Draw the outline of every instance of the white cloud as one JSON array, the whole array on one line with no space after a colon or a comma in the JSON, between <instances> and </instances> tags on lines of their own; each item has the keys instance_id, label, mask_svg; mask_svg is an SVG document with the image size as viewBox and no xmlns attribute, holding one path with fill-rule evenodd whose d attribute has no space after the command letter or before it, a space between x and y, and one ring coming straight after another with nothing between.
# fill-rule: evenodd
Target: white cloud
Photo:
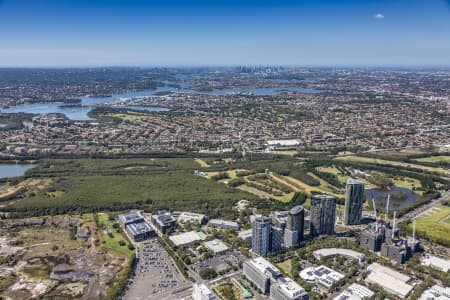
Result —
<instances>
[{"instance_id":1,"label":"white cloud","mask_svg":"<svg viewBox=\"0 0 450 300\"><path fill-rule=\"evenodd\" d=\"M383 14L379 13L378 13L374 15L374 18L377 19L384 19L385 17Z\"/></svg>"}]
</instances>

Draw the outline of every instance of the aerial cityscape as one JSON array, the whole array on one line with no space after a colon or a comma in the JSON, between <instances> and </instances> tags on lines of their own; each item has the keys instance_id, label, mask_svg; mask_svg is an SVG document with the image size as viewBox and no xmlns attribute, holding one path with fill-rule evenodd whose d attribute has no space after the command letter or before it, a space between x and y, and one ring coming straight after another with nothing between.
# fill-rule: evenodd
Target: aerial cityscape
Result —
<instances>
[{"instance_id":1,"label":"aerial cityscape","mask_svg":"<svg viewBox=\"0 0 450 300\"><path fill-rule=\"evenodd\" d=\"M418 0L341 1L321 0L228 0L147 0L112 1L0 0L0 253L0 299L211 300L335 300L396 299L442 300L450 298L450 1Z\"/></svg>"}]
</instances>

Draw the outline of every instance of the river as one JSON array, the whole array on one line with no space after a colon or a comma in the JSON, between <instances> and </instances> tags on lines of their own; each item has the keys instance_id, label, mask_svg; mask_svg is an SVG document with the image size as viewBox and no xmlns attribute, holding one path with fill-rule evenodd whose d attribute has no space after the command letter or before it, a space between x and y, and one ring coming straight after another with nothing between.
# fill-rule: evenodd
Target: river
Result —
<instances>
[{"instance_id":1,"label":"river","mask_svg":"<svg viewBox=\"0 0 450 300\"><path fill-rule=\"evenodd\" d=\"M37 165L25 164L0 164L0 178L14 177L19 176L23 176L27 170L28 170L36 166Z\"/></svg>"},{"instance_id":2,"label":"river","mask_svg":"<svg viewBox=\"0 0 450 300\"><path fill-rule=\"evenodd\" d=\"M76 120L92 120L87 115L89 111L93 109L96 105L114 103L114 98L130 98L146 96L151 96L157 93L166 92L191 93L215 95L228 95L246 92L252 93L254 95L261 96L268 95L273 96L283 91L289 91L312 94L313 93L320 93L321 91L312 89L300 88L265 88L243 89L238 88L228 89L222 89L210 91L197 91L183 88L179 89L173 87L166 86L162 87L159 87L153 90L115 94L109 97L81 97L81 105L72 107L65 106L58 102L25 104L18 105L0 110L0 112L9 113L18 113L20 112L36 114L43 114L58 113L65 114L69 119ZM168 111L168 108L158 107L140 107L122 106L124 107L157 112Z\"/></svg>"}]
</instances>

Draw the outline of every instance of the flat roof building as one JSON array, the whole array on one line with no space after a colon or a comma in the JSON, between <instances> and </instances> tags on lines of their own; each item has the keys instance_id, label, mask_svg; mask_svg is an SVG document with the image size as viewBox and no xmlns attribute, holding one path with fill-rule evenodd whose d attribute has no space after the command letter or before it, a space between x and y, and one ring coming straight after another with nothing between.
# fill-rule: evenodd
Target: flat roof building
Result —
<instances>
[{"instance_id":1,"label":"flat roof building","mask_svg":"<svg viewBox=\"0 0 450 300\"><path fill-rule=\"evenodd\" d=\"M143 217L139 211L135 210L130 210L129 212L121 214L118 215L118 219L120 224L124 227L130 224L136 223L140 223L145 221Z\"/></svg>"},{"instance_id":2,"label":"flat roof building","mask_svg":"<svg viewBox=\"0 0 450 300\"><path fill-rule=\"evenodd\" d=\"M193 290L192 295L193 300L213 300L217 299L215 294L204 284L195 284L194 282L193 286Z\"/></svg>"},{"instance_id":3,"label":"flat roof building","mask_svg":"<svg viewBox=\"0 0 450 300\"><path fill-rule=\"evenodd\" d=\"M321 260L322 257L326 257L339 255L344 256L348 258L354 259L359 261L364 259L364 254L361 253L353 250L341 248L325 248L314 251L313 254L316 259Z\"/></svg>"},{"instance_id":4,"label":"flat roof building","mask_svg":"<svg viewBox=\"0 0 450 300\"><path fill-rule=\"evenodd\" d=\"M287 277L279 277L276 282L270 288L270 300L309 300L309 294L301 286L291 279Z\"/></svg>"},{"instance_id":5,"label":"flat roof building","mask_svg":"<svg viewBox=\"0 0 450 300\"><path fill-rule=\"evenodd\" d=\"M339 281L345 277L345 275L335 271L323 265L317 267L312 267L306 268L299 272L299 276L306 282L311 284L315 284L324 288L328 289L335 283Z\"/></svg>"},{"instance_id":6,"label":"flat roof building","mask_svg":"<svg viewBox=\"0 0 450 300\"><path fill-rule=\"evenodd\" d=\"M177 246L179 246L191 244L205 239L206 235L204 233L200 232L192 231L188 231L190 232L187 232L176 235L169 236L169 239Z\"/></svg>"},{"instance_id":7,"label":"flat roof building","mask_svg":"<svg viewBox=\"0 0 450 300\"><path fill-rule=\"evenodd\" d=\"M421 260L421 264L423 265L432 267L432 268L440 270L444 272L449 272L450 268L450 260L444 258L429 254L425 254L423 258Z\"/></svg>"},{"instance_id":8,"label":"flat roof building","mask_svg":"<svg viewBox=\"0 0 450 300\"><path fill-rule=\"evenodd\" d=\"M149 238L157 236L155 232L151 226L145 222L140 222L142 223L134 223L130 224L125 227L127 232L132 239L136 242L139 242Z\"/></svg>"},{"instance_id":9,"label":"flat roof building","mask_svg":"<svg viewBox=\"0 0 450 300\"><path fill-rule=\"evenodd\" d=\"M406 283L410 281L410 277L387 267L385 267L377 263L372 263L367 269L369 273L365 280L370 283L376 284L382 287L386 291L395 295L401 298L406 298L414 287Z\"/></svg>"},{"instance_id":10,"label":"flat roof building","mask_svg":"<svg viewBox=\"0 0 450 300\"><path fill-rule=\"evenodd\" d=\"M206 215L202 214L187 212L174 212L173 215L177 218L177 222L182 223L196 223L200 225L202 225L206 223L207 219Z\"/></svg>"},{"instance_id":11,"label":"flat roof building","mask_svg":"<svg viewBox=\"0 0 450 300\"><path fill-rule=\"evenodd\" d=\"M419 299L420 300L446 300L450 299L450 287L443 287L438 285L434 285L423 292Z\"/></svg>"},{"instance_id":12,"label":"flat roof building","mask_svg":"<svg viewBox=\"0 0 450 300\"><path fill-rule=\"evenodd\" d=\"M262 257L256 257L256 258L245 261L243 265L243 273L247 278L249 280L255 284L261 292L265 293L269 293L271 283L275 283L277 278L281 277L281 271L274 266Z\"/></svg>"},{"instance_id":13,"label":"flat roof building","mask_svg":"<svg viewBox=\"0 0 450 300\"><path fill-rule=\"evenodd\" d=\"M356 283L354 283L349 286L340 294L332 300L358 300L371 299L375 294L374 292L367 288L363 286Z\"/></svg>"},{"instance_id":14,"label":"flat roof building","mask_svg":"<svg viewBox=\"0 0 450 300\"><path fill-rule=\"evenodd\" d=\"M210 241L205 242L206 247L216 254L222 253L228 251L229 249L229 247L219 239L215 239Z\"/></svg>"},{"instance_id":15,"label":"flat roof building","mask_svg":"<svg viewBox=\"0 0 450 300\"><path fill-rule=\"evenodd\" d=\"M252 229L247 229L249 230L244 230L239 232L238 235L239 238L246 241L251 241L252 235Z\"/></svg>"},{"instance_id":16,"label":"flat roof building","mask_svg":"<svg viewBox=\"0 0 450 300\"><path fill-rule=\"evenodd\" d=\"M238 223L233 221L229 221L218 219L212 219L208 222L208 226L209 226L222 229L229 229L238 231L239 229L239 225Z\"/></svg>"},{"instance_id":17,"label":"flat roof building","mask_svg":"<svg viewBox=\"0 0 450 300\"><path fill-rule=\"evenodd\" d=\"M174 228L176 223L176 219L168 212L165 210L161 210L156 214L152 215L151 220L152 224L163 234L167 232L170 228Z\"/></svg>"}]
</instances>

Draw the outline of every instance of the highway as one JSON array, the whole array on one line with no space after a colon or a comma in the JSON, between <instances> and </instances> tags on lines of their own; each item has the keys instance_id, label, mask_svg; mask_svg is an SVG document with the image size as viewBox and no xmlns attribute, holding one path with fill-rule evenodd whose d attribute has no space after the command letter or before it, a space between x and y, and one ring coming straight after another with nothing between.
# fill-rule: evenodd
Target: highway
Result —
<instances>
[{"instance_id":1,"label":"highway","mask_svg":"<svg viewBox=\"0 0 450 300\"><path fill-rule=\"evenodd\" d=\"M441 197L434 199L427 203L407 213L398 219L399 222L410 220L411 220L417 217L423 213L427 210L431 208L441 204L450 199L450 191L446 191L441 194Z\"/></svg>"}]
</instances>

